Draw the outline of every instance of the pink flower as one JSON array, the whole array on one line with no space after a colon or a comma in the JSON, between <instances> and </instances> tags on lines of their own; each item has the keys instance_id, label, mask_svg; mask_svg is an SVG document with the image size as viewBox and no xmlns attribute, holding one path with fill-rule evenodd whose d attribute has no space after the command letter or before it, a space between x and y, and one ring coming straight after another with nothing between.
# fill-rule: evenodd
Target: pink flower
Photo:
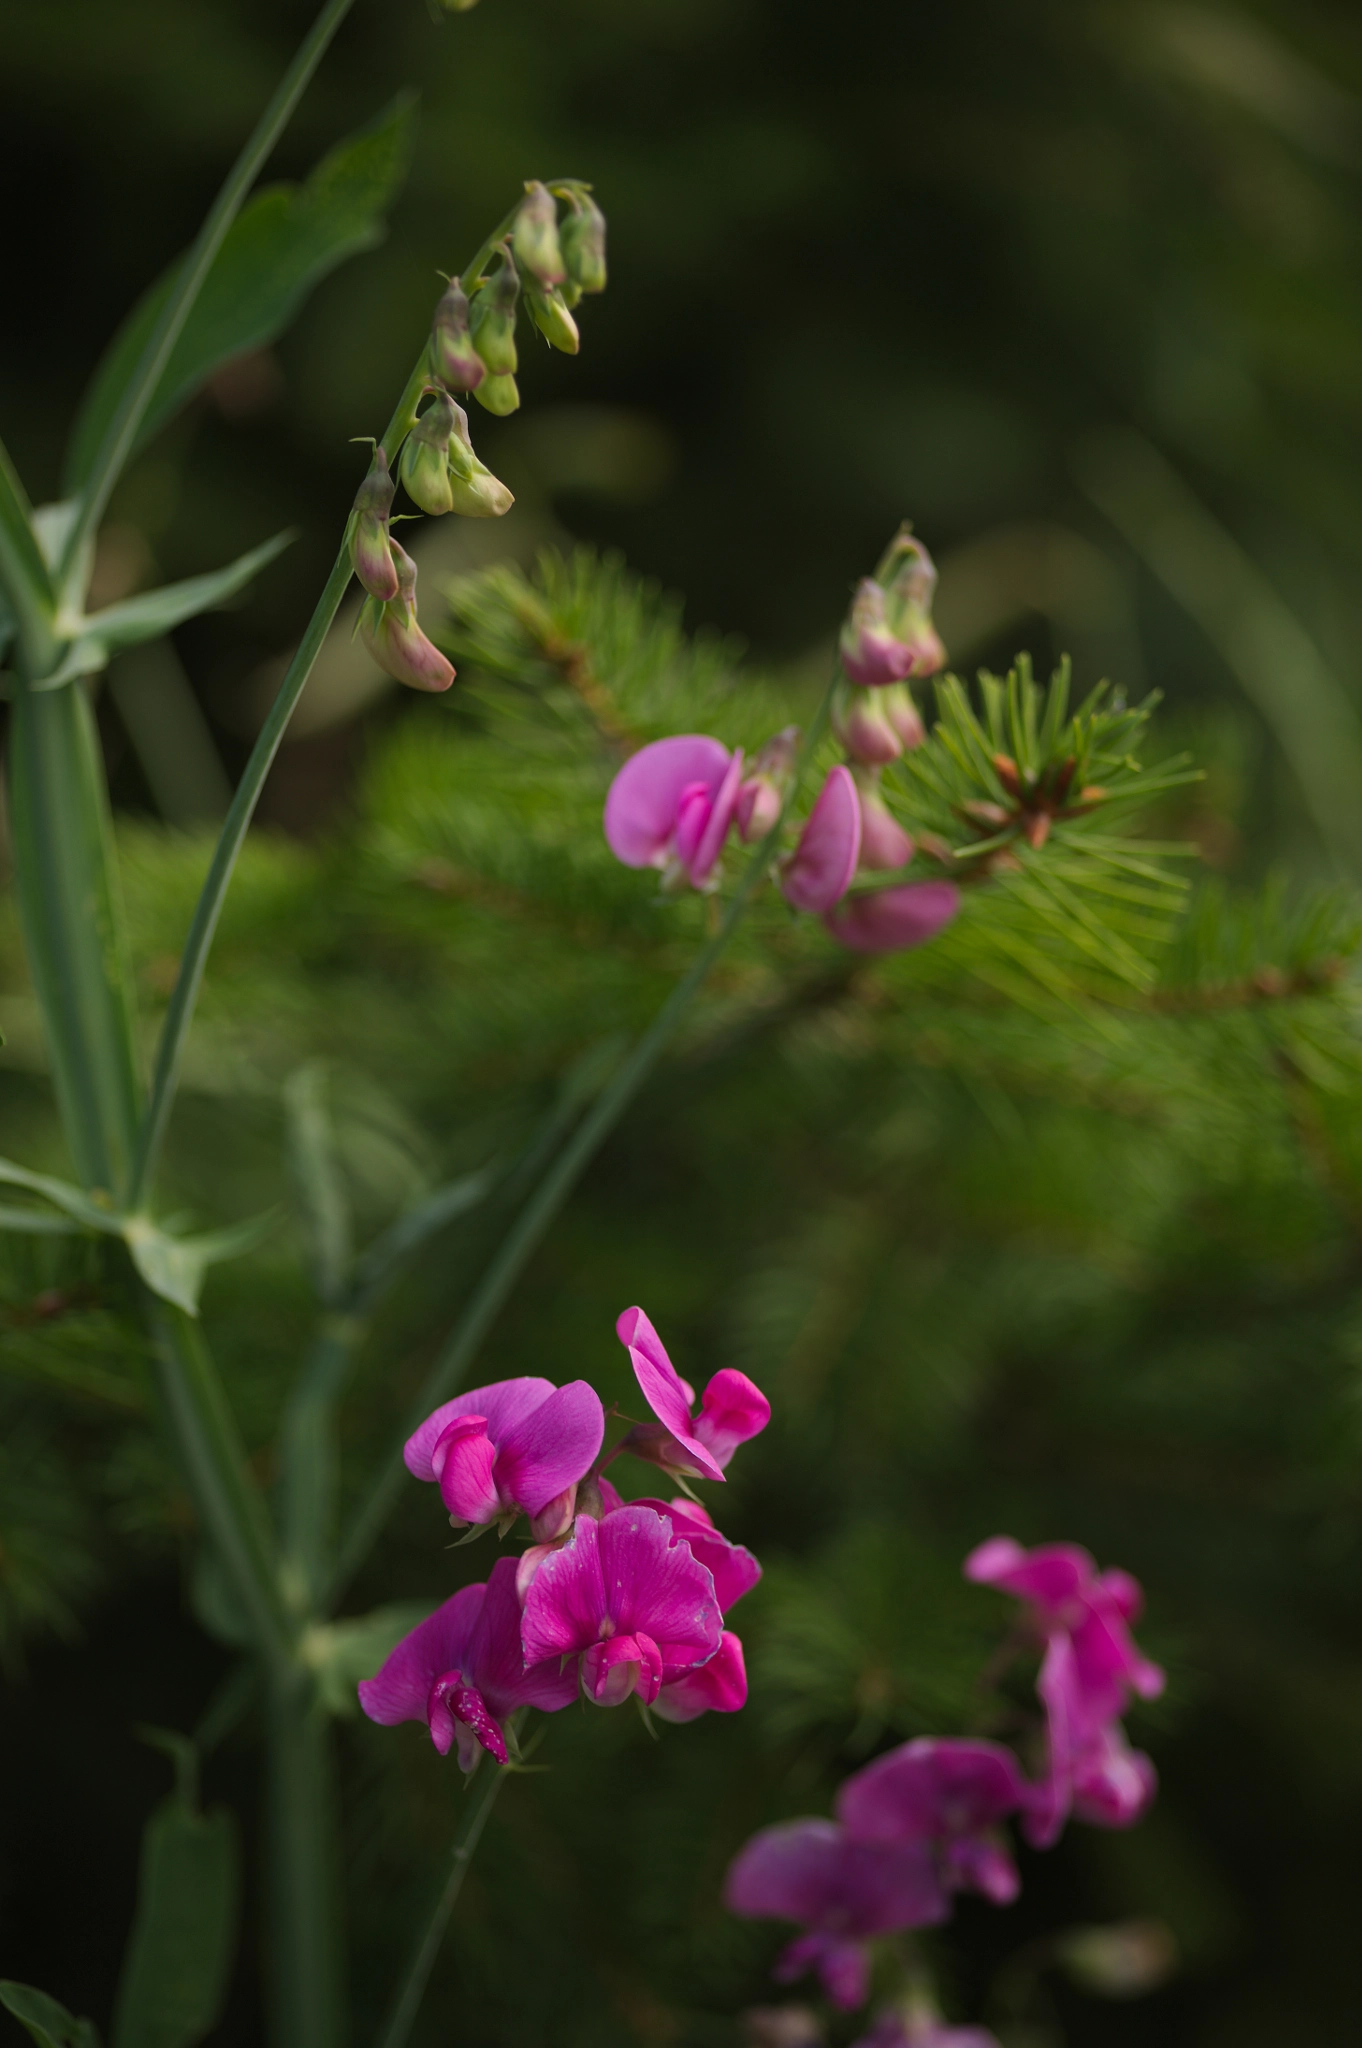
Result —
<instances>
[{"instance_id":1,"label":"pink flower","mask_svg":"<svg viewBox=\"0 0 1362 2048\"><path fill-rule=\"evenodd\" d=\"M622 1446L676 1474L721 1481L737 1446L764 1430L770 1415L770 1403L746 1375L729 1367L718 1372L707 1383L699 1416L692 1418L693 1390L675 1370L650 1320L639 1307L624 1310L616 1324L617 1335L627 1349L644 1398L663 1427L659 1432L645 1425L631 1432Z\"/></svg>"},{"instance_id":2,"label":"pink flower","mask_svg":"<svg viewBox=\"0 0 1362 2048\"><path fill-rule=\"evenodd\" d=\"M851 949L866 952L902 950L922 944L936 936L955 916L959 907L959 892L955 885L941 880L896 886L845 897L824 919L827 930L839 943Z\"/></svg>"},{"instance_id":3,"label":"pink flower","mask_svg":"<svg viewBox=\"0 0 1362 2048\"><path fill-rule=\"evenodd\" d=\"M1036 1687L1046 1711L1048 1766L1045 1780L1029 1790L1022 1830L1034 1847L1049 1848L1058 1838L1071 1811L1088 1824L1117 1828L1133 1825L1144 1813L1157 1790L1157 1776L1150 1758L1131 1749L1119 1721L1115 1717L1105 1684L1090 1693L1084 1683L1075 1639L1060 1628L1051 1636Z\"/></svg>"},{"instance_id":4,"label":"pink flower","mask_svg":"<svg viewBox=\"0 0 1362 2048\"><path fill-rule=\"evenodd\" d=\"M526 1663L582 1653L581 1672L584 1690L599 1705L616 1705L635 1691L646 1704L655 1702L661 1689L710 1659L719 1647L722 1623L711 1576L674 1537L670 1522L651 1510L628 1505L598 1521L580 1515L566 1544L541 1559L526 1596L522 1620L522 1643Z\"/></svg>"},{"instance_id":5,"label":"pink flower","mask_svg":"<svg viewBox=\"0 0 1362 2048\"><path fill-rule=\"evenodd\" d=\"M940 1879L946 1890L974 1889L1001 1906L1016 1898L1020 1882L996 1823L1023 1805L1027 1792L1012 1752L986 1740L919 1738L880 1757L844 1782L837 1797L837 1816L849 1834L858 1839L884 1842L916 1840L934 1845Z\"/></svg>"},{"instance_id":6,"label":"pink flower","mask_svg":"<svg viewBox=\"0 0 1362 2048\"><path fill-rule=\"evenodd\" d=\"M872 578L863 578L858 585L846 620L842 628L839 647L843 668L853 684L867 688L899 683L913 674L917 650L914 645L897 637L887 622L885 589Z\"/></svg>"},{"instance_id":7,"label":"pink flower","mask_svg":"<svg viewBox=\"0 0 1362 2048\"><path fill-rule=\"evenodd\" d=\"M794 850L783 865L780 886L786 898L795 909L821 915L831 910L845 893L856 870L861 850L861 813L855 785L849 769L840 763L829 772Z\"/></svg>"},{"instance_id":8,"label":"pink flower","mask_svg":"<svg viewBox=\"0 0 1362 2048\"><path fill-rule=\"evenodd\" d=\"M408 1469L420 1480L438 1482L445 1506L457 1524L507 1523L522 1511L530 1518L532 1535L541 1542L560 1535L572 1521L576 1487L599 1452L605 1422L599 1396L582 1380L557 1389L545 1379L525 1376L460 1395L433 1412L407 1442L403 1453Z\"/></svg>"},{"instance_id":9,"label":"pink flower","mask_svg":"<svg viewBox=\"0 0 1362 2048\"><path fill-rule=\"evenodd\" d=\"M517 1707L530 1705L551 1713L571 1704L577 1692L576 1675L553 1657L527 1667L522 1654L520 1608L515 1589L515 1562L505 1557L495 1564L487 1584L464 1587L397 1645L374 1677L358 1684L360 1702L367 1717L385 1726L408 1720L426 1721L436 1748L444 1756L456 1742L461 1770L471 1771L481 1745L501 1764L508 1759L501 1724Z\"/></svg>"},{"instance_id":10,"label":"pink flower","mask_svg":"<svg viewBox=\"0 0 1362 2048\"><path fill-rule=\"evenodd\" d=\"M700 1504L681 1497L668 1502L644 1497L631 1505L650 1509L670 1521L675 1539L685 1542L695 1559L711 1573L717 1603L724 1614L759 1581L762 1574L758 1559L745 1547L732 1543L715 1528L710 1516ZM616 1505L624 1505L615 1494Z\"/></svg>"},{"instance_id":11,"label":"pink flower","mask_svg":"<svg viewBox=\"0 0 1362 2048\"><path fill-rule=\"evenodd\" d=\"M662 1719L675 1723L689 1722L706 1711L733 1712L740 1710L746 1701L748 1689L742 1645L737 1635L725 1629L715 1653L706 1663L662 1684L654 1704L655 1711Z\"/></svg>"},{"instance_id":12,"label":"pink flower","mask_svg":"<svg viewBox=\"0 0 1362 2048\"><path fill-rule=\"evenodd\" d=\"M607 796L604 814L604 835L613 854L627 866L661 868L666 878L685 879L698 890L708 884L732 823L742 780L742 750L731 755L718 740L702 735L678 735L649 744L630 757L616 775Z\"/></svg>"},{"instance_id":13,"label":"pink flower","mask_svg":"<svg viewBox=\"0 0 1362 2048\"><path fill-rule=\"evenodd\" d=\"M949 1911L926 1844L861 1842L830 1820L803 1819L764 1829L750 1839L729 1867L723 1893L729 1910L747 1917L774 1917L795 1921L809 1931L783 1952L775 1971L778 1981L792 1981L807 1969L816 1968L829 1998L844 2010L854 2010L867 1996L869 1972L868 1938L941 1921Z\"/></svg>"},{"instance_id":14,"label":"pink flower","mask_svg":"<svg viewBox=\"0 0 1362 2048\"><path fill-rule=\"evenodd\" d=\"M880 793L878 771L862 769L856 779L861 818L860 866L862 870L893 870L906 865L915 850L913 840L889 811Z\"/></svg>"}]
</instances>

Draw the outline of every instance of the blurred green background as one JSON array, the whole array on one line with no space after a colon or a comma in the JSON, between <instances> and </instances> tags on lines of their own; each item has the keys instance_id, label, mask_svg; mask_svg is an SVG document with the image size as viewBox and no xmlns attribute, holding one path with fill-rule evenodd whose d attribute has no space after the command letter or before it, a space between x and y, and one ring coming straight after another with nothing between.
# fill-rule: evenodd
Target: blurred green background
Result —
<instances>
[{"instance_id":1,"label":"blurred green background","mask_svg":"<svg viewBox=\"0 0 1362 2048\"><path fill-rule=\"evenodd\" d=\"M938 618L957 667L1072 652L1080 679L1164 691L1163 750L1192 746L1208 779L1160 820L1239 901L1282 874L1287 895L1362 878L1362 18L1348 5L796 4L774 0L494 0L436 26L417 0L361 0L280 151L275 173L296 177L409 83L421 92L417 148L385 242L324 281L279 347L231 366L132 469L114 504L99 568L108 594L213 566L288 523L300 537L247 601L115 666L100 700L146 1007L163 1002L214 816L308 612L363 465L349 438L381 427L439 289L529 175L590 177L611 220L611 289L583 307L580 360L529 353L519 416L472 420L477 449L519 494L506 523L420 530L428 618L448 575L583 540L680 593L703 656L654 655L657 729L681 722L750 647L753 669L715 728L745 740L807 704L851 585L907 513L943 565ZM689 1378L739 1363L771 1392L777 1420L737 1467L722 1518L769 1566L740 1620L754 1679L749 1712L649 1739L626 1715L562 1715L549 1733L550 1774L509 1788L420 2036L477 2045L730 2043L766 1984L774 1931L728 1924L716 1902L723 1862L753 1825L826 1806L838 1778L891 1737L962 1727L999 1610L958 1583L959 1558L988 1533L1078 1540L1144 1578L1170 1695L1135 1725L1165 1781L1155 1814L1129 1837L1074 1831L1007 1914L968 1904L936 1953L957 2010L992 2015L1009 1959L1062 1926L1141 1915L1173 1929L1180 1964L1150 1996L1111 2002L1054 1974L1026 2016L1038 2045L1352 2043L1362 1783L1362 1079L1347 915L1294 923L1259 898L1238 924L1220 901L1142 1003L1004 1004L968 966L857 969L764 912L673 1060L598 1164L484 1354L485 1378L536 1369L625 1395L612 1318L642 1300ZM285 1190L279 1088L301 1060L324 1057L362 1226L433 1179L524 1143L575 1062L648 1015L701 929L698 905L659 913L593 838L606 754L517 734L515 703L475 676L441 708L399 702L338 635L279 762L221 939L171 1161L174 1195L214 1221L266 1206ZM135 1724L193 1725L228 1660L193 1624L193 1516L157 1446L139 1344L104 1273L81 1255L10 1240L0 1267L0 1967L104 2019L131 1907L139 1828L166 1775ZM185 242L310 12L264 0L9 1L0 81L12 185L0 425L35 500L55 494L73 401L123 312ZM371 2029L458 1801L421 1734L344 1726L357 2040ZM253 1445L266 1443L309 1316L296 1234L283 1233L247 1267L217 1272L206 1305ZM398 1414L490 1238L490 1219L440 1245L369 1350L348 1446L351 1481ZM10 912L0 935L3 1151L61 1166ZM355 1610L452 1584L438 1517L415 1499L366 1575ZM253 1826L248 1726L214 1758L208 1784ZM224 2040L258 2037L254 1907ZM597 616L581 629L611 687L609 636Z\"/></svg>"}]
</instances>

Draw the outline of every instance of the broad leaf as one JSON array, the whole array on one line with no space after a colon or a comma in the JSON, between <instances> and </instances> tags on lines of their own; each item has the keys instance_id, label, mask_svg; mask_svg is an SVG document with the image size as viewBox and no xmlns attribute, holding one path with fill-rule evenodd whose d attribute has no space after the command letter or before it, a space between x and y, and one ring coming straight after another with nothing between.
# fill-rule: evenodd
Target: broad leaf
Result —
<instances>
[{"instance_id":1,"label":"broad leaf","mask_svg":"<svg viewBox=\"0 0 1362 2048\"><path fill-rule=\"evenodd\" d=\"M329 153L303 185L281 184L264 189L244 208L228 234L170 358L145 417L136 445L141 447L220 366L242 352L269 344L290 324L310 289L343 261L380 241L383 217L406 171L414 110L410 98L403 95L373 124ZM67 489L80 490L173 281L173 269L141 299L111 343L87 391L73 430L66 470Z\"/></svg>"},{"instance_id":2,"label":"broad leaf","mask_svg":"<svg viewBox=\"0 0 1362 2048\"><path fill-rule=\"evenodd\" d=\"M12 1981L0 1981L0 2002L26 2029L39 2048L99 2048L99 2036L91 2020L75 2017L55 1999L37 1989Z\"/></svg>"},{"instance_id":3,"label":"broad leaf","mask_svg":"<svg viewBox=\"0 0 1362 2048\"><path fill-rule=\"evenodd\" d=\"M176 1238L141 1215L121 1219L118 1227L141 1278L156 1293L193 1317L197 1315L199 1296L209 1266L252 1248L270 1227L274 1217L268 1214L229 1228L191 1238Z\"/></svg>"},{"instance_id":4,"label":"broad leaf","mask_svg":"<svg viewBox=\"0 0 1362 2048\"><path fill-rule=\"evenodd\" d=\"M35 688L53 690L77 677L100 672L119 651L162 636L187 619L226 603L289 544L293 535L285 531L222 568L129 598L83 620L60 667Z\"/></svg>"},{"instance_id":5,"label":"broad leaf","mask_svg":"<svg viewBox=\"0 0 1362 2048\"><path fill-rule=\"evenodd\" d=\"M217 2023L224 1996L236 1929L238 1888L238 1848L233 1820L225 1810L198 1815L178 1792L157 1807L144 1831L136 1913L118 1990L113 2027L113 2048L193 2048Z\"/></svg>"}]
</instances>

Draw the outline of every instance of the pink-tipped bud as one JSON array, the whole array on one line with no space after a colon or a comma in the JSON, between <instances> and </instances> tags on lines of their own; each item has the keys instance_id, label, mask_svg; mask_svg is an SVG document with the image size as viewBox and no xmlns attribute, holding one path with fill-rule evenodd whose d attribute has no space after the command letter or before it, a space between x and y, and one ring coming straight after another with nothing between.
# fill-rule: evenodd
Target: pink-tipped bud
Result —
<instances>
[{"instance_id":1,"label":"pink-tipped bud","mask_svg":"<svg viewBox=\"0 0 1362 2048\"><path fill-rule=\"evenodd\" d=\"M559 227L559 239L568 278L579 294L599 293L605 289L607 280L605 217L588 194L580 189L572 189L565 194L570 209Z\"/></svg>"},{"instance_id":2,"label":"pink-tipped bud","mask_svg":"<svg viewBox=\"0 0 1362 2048\"><path fill-rule=\"evenodd\" d=\"M862 769L855 772L861 819L860 866L862 870L888 871L903 867L913 857L913 840L888 811L878 787L879 771Z\"/></svg>"},{"instance_id":3,"label":"pink-tipped bud","mask_svg":"<svg viewBox=\"0 0 1362 2048\"><path fill-rule=\"evenodd\" d=\"M905 751L912 751L923 743L926 737L926 729L907 684L890 686L879 693L878 701L882 712Z\"/></svg>"},{"instance_id":4,"label":"pink-tipped bud","mask_svg":"<svg viewBox=\"0 0 1362 2048\"><path fill-rule=\"evenodd\" d=\"M427 410L416 423L403 446L399 468L402 483L415 503L428 514L439 517L453 509L449 473L450 446L456 432L458 409L448 395L441 390Z\"/></svg>"},{"instance_id":5,"label":"pink-tipped bud","mask_svg":"<svg viewBox=\"0 0 1362 2048\"><path fill-rule=\"evenodd\" d=\"M876 579L885 588L885 619L895 638L911 650L911 666L905 673L914 677L925 677L937 673L945 665L946 651L934 627L931 612L938 574L929 552L906 525L902 527L877 568Z\"/></svg>"},{"instance_id":6,"label":"pink-tipped bud","mask_svg":"<svg viewBox=\"0 0 1362 2048\"><path fill-rule=\"evenodd\" d=\"M518 364L515 336L515 325L520 286L519 275L509 250L503 245L499 269L480 282L470 308L470 332L477 351L487 370L495 376L513 376ZM481 382L477 388L479 398L486 403Z\"/></svg>"},{"instance_id":7,"label":"pink-tipped bud","mask_svg":"<svg viewBox=\"0 0 1362 2048\"><path fill-rule=\"evenodd\" d=\"M437 693L449 688L455 678L455 669L421 631L416 617L416 564L396 542L390 542L399 584L399 595L393 602L381 603L371 597L361 608L359 631L379 667L399 682L424 692Z\"/></svg>"},{"instance_id":8,"label":"pink-tipped bud","mask_svg":"<svg viewBox=\"0 0 1362 2048\"><path fill-rule=\"evenodd\" d=\"M467 414L457 403L452 403L453 422L447 450L448 476L452 510L465 516L480 517L499 517L511 508L514 498L509 489L487 469L474 452L469 434Z\"/></svg>"},{"instance_id":9,"label":"pink-tipped bud","mask_svg":"<svg viewBox=\"0 0 1362 2048\"><path fill-rule=\"evenodd\" d=\"M913 649L903 643L890 628L886 613L886 594L882 587L869 577L859 583L840 636L839 650L844 670L852 683L868 689L900 682L912 671Z\"/></svg>"},{"instance_id":10,"label":"pink-tipped bud","mask_svg":"<svg viewBox=\"0 0 1362 2048\"><path fill-rule=\"evenodd\" d=\"M546 187L537 180L526 184L526 195L517 212L512 238L515 259L521 270L535 279L540 286L547 288L561 283L567 274L560 243L555 202Z\"/></svg>"},{"instance_id":11,"label":"pink-tipped bud","mask_svg":"<svg viewBox=\"0 0 1362 2048\"><path fill-rule=\"evenodd\" d=\"M766 837L778 821L784 796L796 764L800 734L798 726L789 726L767 740L753 761L753 774L740 785L735 810L735 818L740 835L746 844Z\"/></svg>"},{"instance_id":12,"label":"pink-tipped bud","mask_svg":"<svg viewBox=\"0 0 1362 2048\"><path fill-rule=\"evenodd\" d=\"M438 303L432 323L431 352L432 365L441 382L454 389L474 390L485 375L485 366L473 343L469 322L469 301L461 286L459 278L450 279L447 291Z\"/></svg>"},{"instance_id":13,"label":"pink-tipped bud","mask_svg":"<svg viewBox=\"0 0 1362 2048\"><path fill-rule=\"evenodd\" d=\"M904 748L882 701L896 685L878 689L851 686L839 695L833 709L832 720L834 730L852 762L874 766L883 765L900 757Z\"/></svg>"},{"instance_id":14,"label":"pink-tipped bud","mask_svg":"<svg viewBox=\"0 0 1362 2048\"><path fill-rule=\"evenodd\" d=\"M395 489L383 448L379 444L375 449L370 469L359 489L354 502L355 522L351 539L352 562L358 579L369 594L381 600L395 600L399 591L398 576L389 541L388 520Z\"/></svg>"}]
</instances>

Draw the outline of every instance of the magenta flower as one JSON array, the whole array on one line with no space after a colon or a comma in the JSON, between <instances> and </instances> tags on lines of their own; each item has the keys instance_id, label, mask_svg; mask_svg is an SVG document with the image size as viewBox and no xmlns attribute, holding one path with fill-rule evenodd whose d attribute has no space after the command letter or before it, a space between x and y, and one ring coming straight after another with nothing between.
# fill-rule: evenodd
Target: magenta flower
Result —
<instances>
[{"instance_id":1,"label":"magenta flower","mask_svg":"<svg viewBox=\"0 0 1362 2048\"><path fill-rule=\"evenodd\" d=\"M617 1318L616 1333L628 1351L641 1391L662 1427L659 1432L646 1424L630 1432L622 1446L673 1473L721 1481L737 1446L759 1433L769 1421L770 1404L754 1383L738 1370L726 1367L712 1377L706 1386L699 1417L692 1417L693 1389L677 1374L650 1320L639 1307L631 1307Z\"/></svg>"},{"instance_id":2,"label":"magenta flower","mask_svg":"<svg viewBox=\"0 0 1362 2048\"><path fill-rule=\"evenodd\" d=\"M857 1842L833 1821L808 1818L766 1828L750 1839L729 1867L723 1893L729 1910L747 1917L773 1917L794 1921L809 1930L784 1951L774 1971L778 1981L791 1982L809 1968L817 1970L829 1998L845 2011L864 2003L869 1981L868 1939L875 1936L941 1921L949 1910L926 1843Z\"/></svg>"},{"instance_id":3,"label":"magenta flower","mask_svg":"<svg viewBox=\"0 0 1362 2048\"><path fill-rule=\"evenodd\" d=\"M1086 1688L1075 1640L1061 1628L1051 1636L1036 1687L1046 1711L1048 1767L1044 1781L1029 1790L1023 1832L1034 1847L1048 1848L1058 1839L1070 1811L1089 1824L1117 1828L1131 1826L1144 1814L1157 1789L1157 1774L1150 1758L1131 1749L1111 1706L1110 1691L1103 1684L1094 1692Z\"/></svg>"},{"instance_id":4,"label":"magenta flower","mask_svg":"<svg viewBox=\"0 0 1362 2048\"><path fill-rule=\"evenodd\" d=\"M717 1530L705 1508L681 1496L669 1502L644 1497L631 1505L650 1509L670 1521L675 1539L685 1542L695 1559L710 1572L714 1585L714 1595L723 1614L756 1585L762 1574L758 1559L744 1547L733 1543ZM624 1505L615 1494L616 1505Z\"/></svg>"},{"instance_id":5,"label":"magenta flower","mask_svg":"<svg viewBox=\"0 0 1362 2048\"><path fill-rule=\"evenodd\" d=\"M1028 1553L1010 1537L996 1537L979 1546L965 1561L965 1577L977 1583L990 1584L1025 1601L1033 1624L1049 1644L1061 1633L1071 1640L1074 1654L1072 1683L1082 1695L1082 1720L1096 1723L1121 1716L1133 1692L1146 1699L1157 1697L1164 1688L1165 1674L1139 1651L1130 1633L1130 1623L1138 1617L1144 1600L1140 1586L1129 1574L1115 1569L1098 1575L1092 1556L1079 1546L1061 1543L1042 1546Z\"/></svg>"},{"instance_id":6,"label":"magenta flower","mask_svg":"<svg viewBox=\"0 0 1362 2048\"><path fill-rule=\"evenodd\" d=\"M518 1706L534 1706L551 1713L571 1704L577 1693L576 1673L552 1658L527 1666L522 1653L520 1608L515 1589L516 1563L505 1557L495 1564L487 1584L464 1587L399 1643L374 1677L358 1685L360 1704L369 1718L385 1726L409 1720L426 1721L436 1749L444 1756L456 1742L461 1770L472 1770L481 1745L501 1764L508 1758L501 1724Z\"/></svg>"},{"instance_id":7,"label":"magenta flower","mask_svg":"<svg viewBox=\"0 0 1362 2048\"><path fill-rule=\"evenodd\" d=\"M824 919L827 930L839 943L851 949L866 952L905 950L933 939L957 915L960 899L957 886L943 880L895 886L845 897Z\"/></svg>"},{"instance_id":8,"label":"magenta flower","mask_svg":"<svg viewBox=\"0 0 1362 2048\"><path fill-rule=\"evenodd\" d=\"M888 1842L916 1839L934 1846L940 1879L946 1890L974 1889L1001 1906L1016 1898L1020 1880L996 1823L1023 1805L1028 1792L1011 1751L986 1740L920 1738L905 1744L872 1762L843 1783L836 1802L837 1816L850 1835L861 1840Z\"/></svg>"},{"instance_id":9,"label":"magenta flower","mask_svg":"<svg viewBox=\"0 0 1362 2048\"><path fill-rule=\"evenodd\" d=\"M742 780L742 750L731 755L718 740L702 735L678 735L649 744L629 758L615 776L607 796L604 813L604 835L613 854L627 866L660 868L666 879L684 879L699 890L708 884L734 817Z\"/></svg>"},{"instance_id":10,"label":"magenta flower","mask_svg":"<svg viewBox=\"0 0 1362 2048\"><path fill-rule=\"evenodd\" d=\"M820 915L830 912L845 893L856 870L861 850L861 811L851 770L841 763L829 772L794 850L782 866L780 887L794 909Z\"/></svg>"},{"instance_id":11,"label":"magenta flower","mask_svg":"<svg viewBox=\"0 0 1362 2048\"><path fill-rule=\"evenodd\" d=\"M580 1515L566 1544L541 1559L524 1601L522 1643L526 1663L580 1654L583 1689L599 1705L616 1705L634 1692L651 1705L663 1687L712 1657L718 1648L723 1625L710 1574L674 1536L670 1522L650 1509L626 1506L598 1521Z\"/></svg>"},{"instance_id":12,"label":"magenta flower","mask_svg":"<svg viewBox=\"0 0 1362 2048\"><path fill-rule=\"evenodd\" d=\"M588 1384L578 1380L556 1390L548 1380L528 1376L502 1382L456 1397L435 1410L406 1443L403 1459L416 1478L437 1483L450 1516L458 1524L508 1523L524 1511L537 1541L550 1540L567 1530L573 1518L576 1487L598 1454L605 1427L600 1399Z\"/></svg>"},{"instance_id":13,"label":"magenta flower","mask_svg":"<svg viewBox=\"0 0 1362 2048\"><path fill-rule=\"evenodd\" d=\"M675 1723L689 1722L707 1711L736 1712L745 1704L748 1690L742 1643L735 1633L725 1630L721 1636L718 1649L707 1662L661 1685L653 1709L662 1719Z\"/></svg>"}]
</instances>

